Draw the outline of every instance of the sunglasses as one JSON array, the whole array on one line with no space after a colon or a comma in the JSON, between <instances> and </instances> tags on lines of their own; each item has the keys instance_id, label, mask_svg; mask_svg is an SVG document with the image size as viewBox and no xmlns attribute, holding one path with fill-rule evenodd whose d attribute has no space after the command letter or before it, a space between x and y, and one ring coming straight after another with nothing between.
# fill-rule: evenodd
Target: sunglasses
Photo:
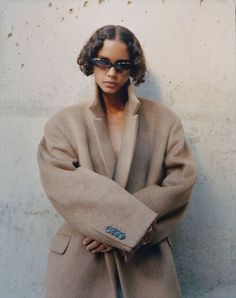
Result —
<instances>
[{"instance_id":1,"label":"sunglasses","mask_svg":"<svg viewBox=\"0 0 236 298\"><path fill-rule=\"evenodd\" d=\"M107 70L111 68L112 67L114 67L117 72L120 73L124 73L130 70L131 66L132 66L130 62L120 61L121 62L112 63L108 60L103 58L92 58L91 60L93 64L94 65L95 65L99 68L103 70Z\"/></svg>"}]
</instances>

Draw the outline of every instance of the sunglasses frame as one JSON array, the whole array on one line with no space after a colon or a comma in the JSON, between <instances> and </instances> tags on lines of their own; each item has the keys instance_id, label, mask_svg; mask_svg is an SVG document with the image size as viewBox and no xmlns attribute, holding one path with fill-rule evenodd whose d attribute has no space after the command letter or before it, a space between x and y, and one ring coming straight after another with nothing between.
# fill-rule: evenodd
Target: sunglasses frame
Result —
<instances>
[{"instance_id":1,"label":"sunglasses frame","mask_svg":"<svg viewBox=\"0 0 236 298\"><path fill-rule=\"evenodd\" d=\"M125 73L129 71L131 69L132 65L130 62L121 61L119 62L114 63L114 64L109 61L109 60L102 58L91 58L91 60L93 64L94 65L98 67L99 69L106 70L111 69L109 68L114 67L116 71L116 72L121 73ZM127 66L127 63L130 67L128 68L130 69L124 70L117 69L118 64L119 65L123 65L121 64L126 64ZM96 61L103 61L107 62L107 66L108 67L104 66L99 65L101 66L96 65Z\"/></svg>"}]
</instances>

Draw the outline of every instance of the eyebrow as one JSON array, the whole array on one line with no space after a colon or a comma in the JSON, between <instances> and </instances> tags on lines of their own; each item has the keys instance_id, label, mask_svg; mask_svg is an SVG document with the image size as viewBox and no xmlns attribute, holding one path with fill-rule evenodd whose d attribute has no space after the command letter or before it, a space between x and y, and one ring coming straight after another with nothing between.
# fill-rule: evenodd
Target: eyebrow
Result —
<instances>
[{"instance_id":1,"label":"eyebrow","mask_svg":"<svg viewBox=\"0 0 236 298\"><path fill-rule=\"evenodd\" d=\"M119 59L115 61L115 63L120 62L130 62L130 60L124 59ZM101 55L98 55L98 58L102 58L110 61L110 59Z\"/></svg>"}]
</instances>

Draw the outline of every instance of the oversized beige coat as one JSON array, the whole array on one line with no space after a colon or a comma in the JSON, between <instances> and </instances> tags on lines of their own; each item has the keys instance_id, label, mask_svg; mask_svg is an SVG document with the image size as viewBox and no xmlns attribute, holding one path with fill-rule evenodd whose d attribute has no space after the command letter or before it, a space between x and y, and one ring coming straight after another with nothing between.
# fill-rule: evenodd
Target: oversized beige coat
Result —
<instances>
[{"instance_id":1,"label":"oversized beige coat","mask_svg":"<svg viewBox=\"0 0 236 298\"><path fill-rule=\"evenodd\" d=\"M185 213L193 186L196 180L196 164L191 150L185 139L181 122L175 113L162 103L151 101L141 97L136 97L131 81L128 90L128 101L126 108L125 128L123 136L121 152L117 161L107 129L105 115L101 106L96 83L94 97L90 100L68 107L57 113L46 123L43 137L38 147L38 159L41 181L49 200L65 221L54 236L51 242L48 260L46 298L115 298L117 289L117 275L125 298L173 298L182 297L172 254L170 236ZM82 243L84 235L114 247L112 251L105 253L90 253ZM137 248L148 227L156 218L157 230L153 243ZM117 234L108 232L107 227L116 228Z\"/></svg>"}]
</instances>

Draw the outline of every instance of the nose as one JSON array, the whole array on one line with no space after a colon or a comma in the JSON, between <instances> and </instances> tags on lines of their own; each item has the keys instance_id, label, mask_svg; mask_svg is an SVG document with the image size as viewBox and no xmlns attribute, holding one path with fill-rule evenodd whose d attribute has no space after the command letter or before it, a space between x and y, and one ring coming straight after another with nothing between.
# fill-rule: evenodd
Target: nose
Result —
<instances>
[{"instance_id":1,"label":"nose","mask_svg":"<svg viewBox=\"0 0 236 298\"><path fill-rule=\"evenodd\" d=\"M107 75L113 77L117 75L116 70L114 67L114 66L110 67L108 70Z\"/></svg>"}]
</instances>

